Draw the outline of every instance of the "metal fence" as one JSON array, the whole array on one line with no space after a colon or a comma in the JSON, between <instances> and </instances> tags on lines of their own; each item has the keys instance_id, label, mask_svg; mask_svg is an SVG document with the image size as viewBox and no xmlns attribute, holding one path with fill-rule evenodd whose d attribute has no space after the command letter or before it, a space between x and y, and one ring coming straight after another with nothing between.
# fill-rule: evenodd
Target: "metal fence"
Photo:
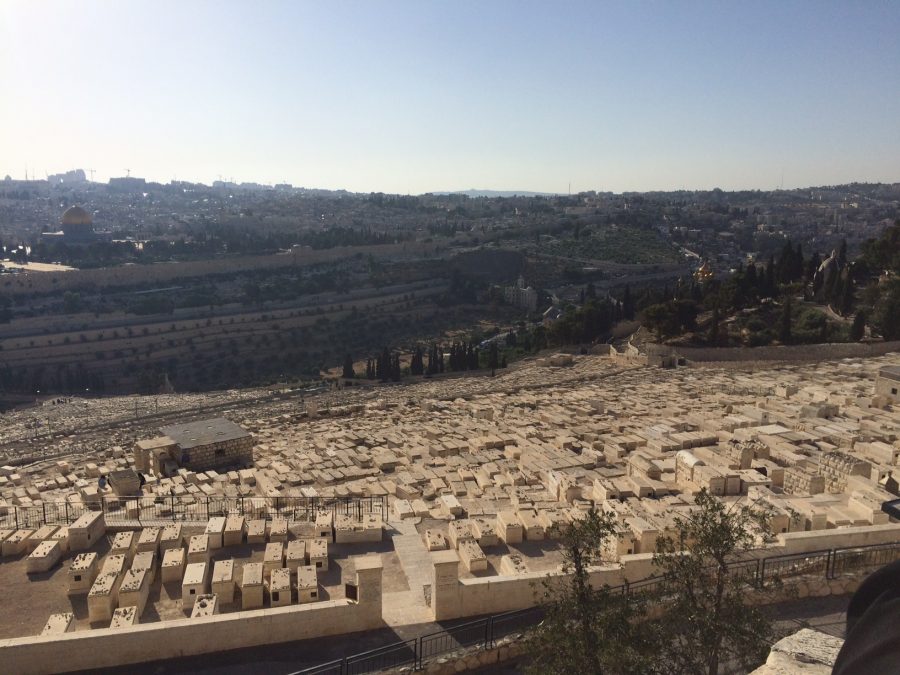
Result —
<instances>
[{"instance_id":1,"label":"metal fence","mask_svg":"<svg viewBox=\"0 0 900 675\"><path fill-rule=\"evenodd\" d=\"M176 496L154 497L135 497L105 498L93 503L44 502L31 506L10 506L5 513L0 514L0 528L31 529L47 524L62 525L70 524L89 511L102 511L108 524L136 524L160 522L203 522L214 516L240 515L250 519L264 519L283 518L291 522L315 520L316 514L324 511L361 520L366 516L376 514L383 518L387 518L387 497L334 498L324 497L220 497L216 496L192 497Z\"/></svg>"},{"instance_id":2,"label":"metal fence","mask_svg":"<svg viewBox=\"0 0 900 675\"><path fill-rule=\"evenodd\" d=\"M489 649L501 638L531 629L543 620L544 609L539 606L470 621L411 640L398 642L296 672L291 675L358 675L406 665L421 669L425 661L458 649L475 647ZM728 566L730 573L739 575L749 583L762 586L775 581L795 576L817 575L825 579L833 579L862 569L879 567L900 558L900 542L825 550L758 558L752 558L732 561ZM628 596L658 592L666 580L662 577L650 577L642 580L610 588L609 592Z\"/></svg>"}]
</instances>

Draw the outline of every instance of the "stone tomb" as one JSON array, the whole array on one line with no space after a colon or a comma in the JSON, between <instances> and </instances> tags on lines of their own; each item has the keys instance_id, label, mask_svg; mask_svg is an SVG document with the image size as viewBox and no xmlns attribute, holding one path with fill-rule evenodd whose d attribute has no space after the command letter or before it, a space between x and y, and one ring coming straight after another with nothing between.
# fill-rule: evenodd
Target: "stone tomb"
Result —
<instances>
[{"instance_id":1,"label":"stone tomb","mask_svg":"<svg viewBox=\"0 0 900 675\"><path fill-rule=\"evenodd\" d=\"M123 531L116 534L112 542L109 553L115 555L123 555L130 559L135 545L135 531Z\"/></svg>"},{"instance_id":2,"label":"stone tomb","mask_svg":"<svg viewBox=\"0 0 900 675\"><path fill-rule=\"evenodd\" d=\"M109 627L112 629L118 629L127 628L139 624L139 615L141 614L136 606L125 606L115 609Z\"/></svg>"},{"instance_id":3,"label":"stone tomb","mask_svg":"<svg viewBox=\"0 0 900 675\"><path fill-rule=\"evenodd\" d=\"M249 521L247 527L247 535L246 539L248 544L264 544L266 541L266 524L265 520L258 519Z\"/></svg>"},{"instance_id":4,"label":"stone tomb","mask_svg":"<svg viewBox=\"0 0 900 675\"><path fill-rule=\"evenodd\" d=\"M364 516L362 520L358 521L347 515L340 514L334 517L334 543L360 543L381 542L383 526L381 519L374 514Z\"/></svg>"},{"instance_id":5,"label":"stone tomb","mask_svg":"<svg viewBox=\"0 0 900 675\"><path fill-rule=\"evenodd\" d=\"M272 570L268 583L270 607L288 606L292 604L291 570L286 568Z\"/></svg>"},{"instance_id":6,"label":"stone tomb","mask_svg":"<svg viewBox=\"0 0 900 675\"><path fill-rule=\"evenodd\" d=\"M170 523L163 527L159 543L160 551L165 551L171 549L179 549L183 547L183 542L182 525L179 523Z\"/></svg>"},{"instance_id":7,"label":"stone tomb","mask_svg":"<svg viewBox=\"0 0 900 675\"><path fill-rule=\"evenodd\" d=\"M141 533L138 540L136 550L138 552L150 552L157 553L159 550L159 546L162 532L160 527L147 527L142 529Z\"/></svg>"},{"instance_id":8,"label":"stone tomb","mask_svg":"<svg viewBox=\"0 0 900 675\"><path fill-rule=\"evenodd\" d=\"M29 574L45 572L49 570L59 562L62 554L58 541L52 540L40 542L26 560L26 572Z\"/></svg>"},{"instance_id":9,"label":"stone tomb","mask_svg":"<svg viewBox=\"0 0 900 675\"><path fill-rule=\"evenodd\" d=\"M61 527L49 538L59 542L60 548L63 554L67 554L69 552L68 527Z\"/></svg>"},{"instance_id":10,"label":"stone tomb","mask_svg":"<svg viewBox=\"0 0 900 675\"><path fill-rule=\"evenodd\" d=\"M487 547L496 546L499 544L499 539L494 522L486 518L481 517L471 518L471 527L473 535L481 548Z\"/></svg>"},{"instance_id":11,"label":"stone tomb","mask_svg":"<svg viewBox=\"0 0 900 675\"><path fill-rule=\"evenodd\" d=\"M161 578L163 583L181 582L183 576L186 558L184 549L179 547L166 550L164 553L161 568Z\"/></svg>"},{"instance_id":12,"label":"stone tomb","mask_svg":"<svg viewBox=\"0 0 900 675\"><path fill-rule=\"evenodd\" d=\"M222 604L231 604L234 600L235 583L234 572L234 559L219 560L214 563L212 582L212 593L216 595Z\"/></svg>"},{"instance_id":13,"label":"stone tomb","mask_svg":"<svg viewBox=\"0 0 900 675\"><path fill-rule=\"evenodd\" d=\"M449 543L445 535L441 532L437 530L426 530L425 535L425 543L428 551L432 551L445 550L449 548Z\"/></svg>"},{"instance_id":14,"label":"stone tomb","mask_svg":"<svg viewBox=\"0 0 900 675\"><path fill-rule=\"evenodd\" d=\"M501 511L498 515L496 523L498 538L508 545L522 543L524 535L524 528L513 511Z\"/></svg>"},{"instance_id":15,"label":"stone tomb","mask_svg":"<svg viewBox=\"0 0 900 675\"><path fill-rule=\"evenodd\" d=\"M269 542L288 542L288 520L281 518L276 518L271 521L268 526L268 538Z\"/></svg>"},{"instance_id":16,"label":"stone tomb","mask_svg":"<svg viewBox=\"0 0 900 675\"><path fill-rule=\"evenodd\" d=\"M333 540L333 515L331 511L317 513L314 525L315 529L315 537L320 538L326 538L331 541Z\"/></svg>"},{"instance_id":17,"label":"stone tomb","mask_svg":"<svg viewBox=\"0 0 900 675\"><path fill-rule=\"evenodd\" d=\"M219 613L219 600L216 594L206 594L198 596L192 608L191 618L194 619L212 616Z\"/></svg>"},{"instance_id":18,"label":"stone tomb","mask_svg":"<svg viewBox=\"0 0 900 675\"><path fill-rule=\"evenodd\" d=\"M120 577L124 574L127 563L127 559L124 555L118 554L116 555L109 555L105 558L99 573L101 575L114 574Z\"/></svg>"},{"instance_id":19,"label":"stone tomb","mask_svg":"<svg viewBox=\"0 0 900 675\"><path fill-rule=\"evenodd\" d=\"M27 529L21 529L16 531L3 541L0 547L3 557L15 556L20 555L26 551L28 541L33 534L33 530Z\"/></svg>"},{"instance_id":20,"label":"stone tomb","mask_svg":"<svg viewBox=\"0 0 900 675\"><path fill-rule=\"evenodd\" d=\"M78 554L70 563L68 575L68 586L67 590L68 594L74 594L87 593L91 588L98 574L98 554L94 552Z\"/></svg>"},{"instance_id":21,"label":"stone tomb","mask_svg":"<svg viewBox=\"0 0 900 675\"><path fill-rule=\"evenodd\" d=\"M306 541L302 540L293 540L288 542L286 554L286 565L289 570L296 571L297 567L303 565L307 564L307 548Z\"/></svg>"},{"instance_id":22,"label":"stone tomb","mask_svg":"<svg viewBox=\"0 0 900 675\"><path fill-rule=\"evenodd\" d=\"M329 569L328 558L328 539L324 538L317 538L309 541L307 545L307 558L309 565L315 568L319 571L326 571Z\"/></svg>"},{"instance_id":23,"label":"stone tomb","mask_svg":"<svg viewBox=\"0 0 900 675\"><path fill-rule=\"evenodd\" d=\"M140 569L131 569L126 572L119 587L117 604L119 608L128 607L136 607L138 618L142 615L146 605L152 580L150 570L142 568Z\"/></svg>"},{"instance_id":24,"label":"stone tomb","mask_svg":"<svg viewBox=\"0 0 900 675\"><path fill-rule=\"evenodd\" d=\"M68 612L51 614L40 635L54 635L66 633L74 631L75 627L75 620L74 613Z\"/></svg>"},{"instance_id":25,"label":"stone tomb","mask_svg":"<svg viewBox=\"0 0 900 675\"><path fill-rule=\"evenodd\" d=\"M264 572L262 563L248 563L243 566L241 589L242 601L242 610L259 609L263 608L263 580Z\"/></svg>"},{"instance_id":26,"label":"stone tomb","mask_svg":"<svg viewBox=\"0 0 900 675\"><path fill-rule=\"evenodd\" d=\"M182 607L186 609L193 607L196 598L207 592L207 576L208 562L197 562L188 564L186 568L182 583Z\"/></svg>"},{"instance_id":27,"label":"stone tomb","mask_svg":"<svg viewBox=\"0 0 900 675\"><path fill-rule=\"evenodd\" d=\"M104 517L101 512L88 512L79 517L76 521L69 526L69 546L71 551L83 551L92 547L106 532L106 526Z\"/></svg>"},{"instance_id":28,"label":"stone tomb","mask_svg":"<svg viewBox=\"0 0 900 675\"><path fill-rule=\"evenodd\" d=\"M187 559L189 564L198 563L206 563L210 560L209 537L205 534L192 536L189 541Z\"/></svg>"},{"instance_id":29,"label":"stone tomb","mask_svg":"<svg viewBox=\"0 0 900 675\"><path fill-rule=\"evenodd\" d=\"M144 551L136 554L130 568L134 570L143 569L148 571L149 579L151 584L155 581L156 553L148 551Z\"/></svg>"},{"instance_id":30,"label":"stone tomb","mask_svg":"<svg viewBox=\"0 0 900 675\"><path fill-rule=\"evenodd\" d=\"M113 612L117 604L117 595L119 576L114 573L100 574L94 582L87 596L88 612L90 623L108 622L111 620Z\"/></svg>"},{"instance_id":31,"label":"stone tomb","mask_svg":"<svg viewBox=\"0 0 900 675\"><path fill-rule=\"evenodd\" d=\"M223 537L223 546L237 546L243 543L245 528L245 521L243 516L235 515L231 515L226 519Z\"/></svg>"},{"instance_id":32,"label":"stone tomb","mask_svg":"<svg viewBox=\"0 0 900 675\"><path fill-rule=\"evenodd\" d=\"M284 544L280 542L274 542L266 545L263 564L265 576L268 578L272 570L284 567Z\"/></svg>"},{"instance_id":33,"label":"stone tomb","mask_svg":"<svg viewBox=\"0 0 900 675\"><path fill-rule=\"evenodd\" d=\"M222 548L224 544L224 533L226 522L225 517L214 517L209 519L205 532L209 539L209 546L210 550L216 550Z\"/></svg>"},{"instance_id":34,"label":"stone tomb","mask_svg":"<svg viewBox=\"0 0 900 675\"><path fill-rule=\"evenodd\" d=\"M461 541L458 549L460 559L468 571L473 572L486 571L488 566L486 557L477 542L473 539L470 539Z\"/></svg>"},{"instance_id":35,"label":"stone tomb","mask_svg":"<svg viewBox=\"0 0 900 675\"><path fill-rule=\"evenodd\" d=\"M297 572L297 596L299 604L313 602L318 601L318 584L316 570L312 565L298 567Z\"/></svg>"},{"instance_id":36,"label":"stone tomb","mask_svg":"<svg viewBox=\"0 0 900 675\"><path fill-rule=\"evenodd\" d=\"M519 575L527 573L528 571L522 556L518 554L509 554L501 556L500 567L500 575Z\"/></svg>"},{"instance_id":37,"label":"stone tomb","mask_svg":"<svg viewBox=\"0 0 900 675\"><path fill-rule=\"evenodd\" d=\"M34 532L27 541L26 546L27 551L32 551L42 542L52 537L52 536L58 528L58 526L52 525L44 525Z\"/></svg>"}]
</instances>

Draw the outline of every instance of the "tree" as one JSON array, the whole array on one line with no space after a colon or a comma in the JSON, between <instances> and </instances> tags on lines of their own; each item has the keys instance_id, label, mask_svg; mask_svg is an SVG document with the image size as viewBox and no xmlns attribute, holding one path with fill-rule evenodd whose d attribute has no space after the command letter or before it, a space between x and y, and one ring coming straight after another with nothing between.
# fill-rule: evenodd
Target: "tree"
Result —
<instances>
[{"instance_id":1,"label":"tree","mask_svg":"<svg viewBox=\"0 0 900 675\"><path fill-rule=\"evenodd\" d=\"M713 309L709 333L709 343L713 346L717 346L720 339L720 319L718 306L715 306Z\"/></svg>"},{"instance_id":2,"label":"tree","mask_svg":"<svg viewBox=\"0 0 900 675\"><path fill-rule=\"evenodd\" d=\"M350 354L347 354L344 361L343 368L342 377L346 379L351 379L355 378L355 374L353 364L353 360Z\"/></svg>"},{"instance_id":3,"label":"tree","mask_svg":"<svg viewBox=\"0 0 900 675\"><path fill-rule=\"evenodd\" d=\"M791 312L792 310L790 297L786 297L784 302L780 320L779 339L782 344L789 344L791 340Z\"/></svg>"},{"instance_id":4,"label":"tree","mask_svg":"<svg viewBox=\"0 0 900 675\"><path fill-rule=\"evenodd\" d=\"M631 293L629 284L625 288L622 301L622 315L627 320L633 320L635 315L635 305Z\"/></svg>"},{"instance_id":5,"label":"tree","mask_svg":"<svg viewBox=\"0 0 900 675\"><path fill-rule=\"evenodd\" d=\"M531 661L527 669L529 673L566 675L570 673L599 674L604 672L627 673L652 673L649 650L653 644L652 639L642 639L650 626L639 620L644 605L619 594L611 594L607 586L593 588L590 581L590 568L602 562L601 554L607 542L617 537L617 524L611 514L590 509L584 517L561 529L557 524L550 532L559 535L563 558L562 572L565 576L548 576L542 584L542 603L545 608L545 618L529 642Z\"/></svg>"},{"instance_id":6,"label":"tree","mask_svg":"<svg viewBox=\"0 0 900 675\"><path fill-rule=\"evenodd\" d=\"M489 351L489 360L488 365L491 369L491 374L492 378L495 374L495 370L499 367L499 360L498 349L497 345L495 341L491 341Z\"/></svg>"},{"instance_id":7,"label":"tree","mask_svg":"<svg viewBox=\"0 0 900 675\"><path fill-rule=\"evenodd\" d=\"M752 505L726 505L703 489L695 497L696 507L688 516L675 515L675 536L658 539L654 563L662 576L661 595L664 599L662 615L657 624L660 631L660 656L671 672L716 675L723 664L737 664L746 672L762 662L768 652L773 630L771 620L763 610L746 602L747 587L754 579L755 567L732 566L728 564L747 558L750 551L758 546L758 538L769 538L769 511Z\"/></svg>"},{"instance_id":8,"label":"tree","mask_svg":"<svg viewBox=\"0 0 900 675\"><path fill-rule=\"evenodd\" d=\"M874 309L873 324L885 340L893 340L900 339L900 279L894 279L883 289Z\"/></svg>"}]
</instances>

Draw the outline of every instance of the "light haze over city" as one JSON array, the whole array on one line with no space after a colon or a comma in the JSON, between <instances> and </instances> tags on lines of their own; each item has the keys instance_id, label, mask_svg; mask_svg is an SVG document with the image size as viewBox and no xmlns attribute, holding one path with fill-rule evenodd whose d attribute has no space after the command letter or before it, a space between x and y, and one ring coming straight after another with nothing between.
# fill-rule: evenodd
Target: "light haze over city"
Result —
<instances>
[{"instance_id":1,"label":"light haze over city","mask_svg":"<svg viewBox=\"0 0 900 675\"><path fill-rule=\"evenodd\" d=\"M77 168L94 169L94 181L130 173L151 180L287 182L304 187L407 193L474 188L558 192L587 190L750 189L900 180L900 2L611 3L461 2L40 2L12 0L0 4L0 174L19 178Z\"/></svg>"}]
</instances>

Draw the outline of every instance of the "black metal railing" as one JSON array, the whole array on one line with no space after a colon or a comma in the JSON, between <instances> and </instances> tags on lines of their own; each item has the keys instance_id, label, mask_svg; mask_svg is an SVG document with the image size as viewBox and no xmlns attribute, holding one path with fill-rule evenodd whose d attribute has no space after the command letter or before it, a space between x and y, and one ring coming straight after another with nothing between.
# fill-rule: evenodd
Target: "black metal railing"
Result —
<instances>
[{"instance_id":1,"label":"black metal railing","mask_svg":"<svg viewBox=\"0 0 900 675\"><path fill-rule=\"evenodd\" d=\"M539 624L544 619L544 608L538 606L473 620L411 640L403 641L296 672L291 675L359 675L389 668L410 665L421 670L425 661L464 648L493 648L497 640L512 634L524 632ZM879 567L900 558L900 542L835 549L735 560L728 564L729 572L740 576L750 584L759 585L789 577L814 575L832 579L867 568ZM609 588L609 592L630 596L658 591L666 580L660 576L655 576Z\"/></svg>"},{"instance_id":2,"label":"black metal railing","mask_svg":"<svg viewBox=\"0 0 900 675\"><path fill-rule=\"evenodd\" d=\"M282 518L292 522L313 521L318 513L325 511L347 516L358 521L371 514L385 518L388 514L386 497L221 497L215 496L191 497L173 496L146 496L106 498L90 503L44 502L30 506L10 506L5 513L0 514L0 528L31 529L47 524L62 525L70 524L88 511L103 511L107 524L151 523L161 521L202 522L216 516L240 515L250 519L267 519Z\"/></svg>"}]
</instances>

